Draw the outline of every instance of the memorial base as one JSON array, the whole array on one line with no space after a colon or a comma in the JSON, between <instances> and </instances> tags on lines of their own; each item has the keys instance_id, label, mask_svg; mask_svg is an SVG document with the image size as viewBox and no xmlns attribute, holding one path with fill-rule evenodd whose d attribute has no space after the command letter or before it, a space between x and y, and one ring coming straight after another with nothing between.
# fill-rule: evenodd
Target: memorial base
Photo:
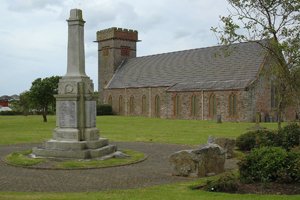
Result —
<instances>
[{"instance_id":1,"label":"memorial base","mask_svg":"<svg viewBox=\"0 0 300 200\"><path fill-rule=\"evenodd\" d=\"M98 139L100 140L92 141L66 141L50 140L45 143L44 147L37 147L33 148L32 152L35 156L40 157L66 158L81 159L89 159L102 157L108 155L117 151L117 146L108 144L108 139L102 138Z\"/></svg>"}]
</instances>

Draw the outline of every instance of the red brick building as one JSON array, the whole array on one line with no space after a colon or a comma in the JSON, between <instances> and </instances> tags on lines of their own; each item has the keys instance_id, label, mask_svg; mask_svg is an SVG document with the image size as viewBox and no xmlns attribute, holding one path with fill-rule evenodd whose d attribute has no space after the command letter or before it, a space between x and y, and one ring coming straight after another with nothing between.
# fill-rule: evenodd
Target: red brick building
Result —
<instances>
[{"instance_id":1,"label":"red brick building","mask_svg":"<svg viewBox=\"0 0 300 200\"><path fill-rule=\"evenodd\" d=\"M8 107L9 105L9 103L10 97L6 95L2 96L0 98L0 106L3 107Z\"/></svg>"},{"instance_id":2,"label":"red brick building","mask_svg":"<svg viewBox=\"0 0 300 200\"><path fill-rule=\"evenodd\" d=\"M8 107L8 101L6 100L0 100L0 106L3 107Z\"/></svg>"}]
</instances>

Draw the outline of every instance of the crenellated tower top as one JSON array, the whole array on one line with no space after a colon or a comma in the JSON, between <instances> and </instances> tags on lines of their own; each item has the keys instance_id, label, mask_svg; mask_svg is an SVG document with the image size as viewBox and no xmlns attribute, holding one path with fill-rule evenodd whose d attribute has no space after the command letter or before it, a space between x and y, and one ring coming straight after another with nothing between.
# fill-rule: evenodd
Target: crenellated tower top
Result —
<instances>
[{"instance_id":1,"label":"crenellated tower top","mask_svg":"<svg viewBox=\"0 0 300 200\"><path fill-rule=\"evenodd\" d=\"M97 41L100 42L108 40L115 39L131 41L137 42L138 40L138 31L130 29L126 29L113 27L108 29L102 30L97 32Z\"/></svg>"}]
</instances>

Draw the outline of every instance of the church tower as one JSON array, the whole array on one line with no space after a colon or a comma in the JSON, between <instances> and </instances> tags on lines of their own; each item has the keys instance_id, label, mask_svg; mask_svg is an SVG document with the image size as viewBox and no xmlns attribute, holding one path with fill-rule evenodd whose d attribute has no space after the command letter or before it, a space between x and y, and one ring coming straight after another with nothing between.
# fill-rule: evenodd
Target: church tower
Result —
<instances>
[{"instance_id":1,"label":"church tower","mask_svg":"<svg viewBox=\"0 0 300 200\"><path fill-rule=\"evenodd\" d=\"M136 43L138 40L138 32L134 30L131 30L113 27L108 29L102 30L97 32L98 52L98 89L100 96L100 101L103 102L103 90L107 85L113 76L115 72L122 62L129 58L133 58L136 57Z\"/></svg>"}]
</instances>

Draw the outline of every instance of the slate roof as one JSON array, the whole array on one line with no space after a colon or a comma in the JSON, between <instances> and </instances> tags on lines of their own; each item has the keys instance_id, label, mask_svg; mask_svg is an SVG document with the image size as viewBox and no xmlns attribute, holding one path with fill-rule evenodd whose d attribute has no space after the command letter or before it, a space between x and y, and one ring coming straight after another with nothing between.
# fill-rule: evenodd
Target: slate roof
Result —
<instances>
[{"instance_id":1,"label":"slate roof","mask_svg":"<svg viewBox=\"0 0 300 200\"><path fill-rule=\"evenodd\" d=\"M226 89L239 89L244 88L256 78L260 68L264 61L265 56L265 52L261 46L255 42L249 42L247 43L240 43L231 45L230 47L218 46L181 51L154 55L132 58L123 63L117 70L107 87L108 89L117 88L152 87L162 87L160 86L170 87L167 91L201 90L205 89L209 90Z\"/></svg>"}]
</instances>

